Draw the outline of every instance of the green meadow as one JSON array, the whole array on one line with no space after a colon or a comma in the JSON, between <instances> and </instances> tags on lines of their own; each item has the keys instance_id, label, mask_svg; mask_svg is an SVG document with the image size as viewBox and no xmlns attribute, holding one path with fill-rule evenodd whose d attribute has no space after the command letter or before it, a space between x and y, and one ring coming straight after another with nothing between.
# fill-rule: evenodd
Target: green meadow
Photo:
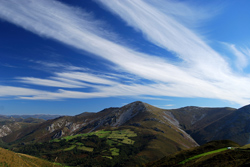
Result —
<instances>
[{"instance_id":1,"label":"green meadow","mask_svg":"<svg viewBox=\"0 0 250 167\"><path fill-rule=\"evenodd\" d=\"M68 143L68 147L63 149L63 151L72 151L70 150L76 149L89 152L93 152L94 150L94 148L88 145L87 147L85 142L79 142L79 139L87 140L88 138L92 136L96 136L101 139L106 139L106 145L107 143L110 147L109 149L105 150L103 150L103 152L110 153L110 156L102 156L111 159L112 159L113 156L118 156L119 154L119 149L115 147L120 146L126 144L133 145L135 141L130 138L138 136L137 135L137 134L129 129L125 129L123 130L119 130L109 131L101 130L84 134L79 134L71 136L68 136L58 139L51 140L50 143L58 142L62 142L60 141L64 140Z\"/></svg>"},{"instance_id":2,"label":"green meadow","mask_svg":"<svg viewBox=\"0 0 250 167\"><path fill-rule=\"evenodd\" d=\"M212 154L218 153L229 149L227 148L223 148L219 149L207 152L194 156L184 160L185 161L183 161L178 164L185 164L185 163L194 159L195 159L205 156Z\"/></svg>"}]
</instances>

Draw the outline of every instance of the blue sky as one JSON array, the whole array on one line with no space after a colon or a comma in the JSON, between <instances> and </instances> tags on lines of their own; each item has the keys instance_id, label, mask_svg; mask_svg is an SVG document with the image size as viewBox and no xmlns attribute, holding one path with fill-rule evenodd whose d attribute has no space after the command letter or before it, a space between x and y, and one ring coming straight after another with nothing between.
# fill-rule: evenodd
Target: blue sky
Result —
<instances>
[{"instance_id":1,"label":"blue sky","mask_svg":"<svg viewBox=\"0 0 250 167\"><path fill-rule=\"evenodd\" d=\"M239 108L250 103L250 69L249 65L250 53L250 33L249 8L250 4L248 0L209 1L187 0L183 1L165 0L92 0L85 1L73 0L69 1L63 0L58 1L50 0L0 0L0 114L61 114L74 115L85 111L96 112L108 107L119 107L128 103L139 100L163 108L177 108L186 106L231 107Z\"/></svg>"}]
</instances>

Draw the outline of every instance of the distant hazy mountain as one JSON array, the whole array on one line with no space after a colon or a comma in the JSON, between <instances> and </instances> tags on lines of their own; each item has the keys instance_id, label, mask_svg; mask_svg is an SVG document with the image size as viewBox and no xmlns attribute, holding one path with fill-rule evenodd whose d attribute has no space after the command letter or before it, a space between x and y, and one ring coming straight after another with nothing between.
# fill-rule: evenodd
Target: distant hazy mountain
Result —
<instances>
[{"instance_id":1,"label":"distant hazy mountain","mask_svg":"<svg viewBox=\"0 0 250 167\"><path fill-rule=\"evenodd\" d=\"M22 119L31 118L44 119L45 120L54 119L63 115L56 115L42 114L35 114L33 115L6 115L7 117L18 118L24 118Z\"/></svg>"}]
</instances>

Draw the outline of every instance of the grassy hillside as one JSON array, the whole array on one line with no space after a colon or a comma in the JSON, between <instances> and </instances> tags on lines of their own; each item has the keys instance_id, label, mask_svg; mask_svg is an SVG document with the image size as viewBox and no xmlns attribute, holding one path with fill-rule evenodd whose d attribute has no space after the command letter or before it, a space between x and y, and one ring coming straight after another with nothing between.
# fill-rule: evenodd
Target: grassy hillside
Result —
<instances>
[{"instance_id":1,"label":"grassy hillside","mask_svg":"<svg viewBox=\"0 0 250 167\"><path fill-rule=\"evenodd\" d=\"M147 166L154 167L159 167L163 166L170 167L176 166L195 167L212 167L210 166L217 167L226 167L249 166L250 164L250 150L249 145L241 147L241 146L234 142L227 140L223 140L221 141L213 141L199 147L195 148L189 150L181 151L173 155L165 157L157 161L148 164ZM230 147L230 149L227 148Z\"/></svg>"},{"instance_id":2,"label":"grassy hillside","mask_svg":"<svg viewBox=\"0 0 250 167\"><path fill-rule=\"evenodd\" d=\"M57 157L57 162L71 166L80 165L88 166L89 164L94 165L102 164L102 166L132 166L144 164L171 154L186 148L181 145L188 141L183 140L182 144L170 139L176 136L176 140L181 140L181 135L178 133L174 132L174 129L170 128L169 129L161 123L151 120L147 120L141 123L140 127L134 126L111 127L93 132L73 135L51 140L48 142L29 144L23 145L23 143L17 145L13 145L13 149L17 152L21 152L27 154L35 156L52 161Z\"/></svg>"},{"instance_id":3,"label":"grassy hillside","mask_svg":"<svg viewBox=\"0 0 250 167\"><path fill-rule=\"evenodd\" d=\"M50 162L45 160L28 155L23 154L19 153L15 153L11 151L1 148L0 149L0 166L7 167L17 167L21 166L28 167L62 167L62 165L55 163Z\"/></svg>"},{"instance_id":4,"label":"grassy hillside","mask_svg":"<svg viewBox=\"0 0 250 167\"><path fill-rule=\"evenodd\" d=\"M33 155L51 161L57 160L57 162L71 166L81 165L84 166L134 166L134 164L141 164L147 162L148 158L143 156L137 155L146 148L149 142L156 137L153 135L138 133L130 129L111 129L109 130L101 130L85 134L79 134L77 135L64 137L59 139L55 139L48 142L25 145L20 145L15 147L15 151L21 152L27 154Z\"/></svg>"}]
</instances>

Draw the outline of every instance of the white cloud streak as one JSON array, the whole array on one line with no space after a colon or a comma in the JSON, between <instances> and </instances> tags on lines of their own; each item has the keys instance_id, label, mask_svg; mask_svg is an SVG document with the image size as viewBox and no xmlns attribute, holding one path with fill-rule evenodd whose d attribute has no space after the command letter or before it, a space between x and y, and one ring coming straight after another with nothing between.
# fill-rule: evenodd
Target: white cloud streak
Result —
<instances>
[{"instance_id":1,"label":"white cloud streak","mask_svg":"<svg viewBox=\"0 0 250 167\"><path fill-rule=\"evenodd\" d=\"M250 55L247 51L247 49L246 49L242 51L242 48L241 50L237 49L235 45L231 44L226 44L236 57L236 59L235 64L238 69L242 71L245 68L249 65L249 57L250 59L249 55Z\"/></svg>"},{"instance_id":2,"label":"white cloud streak","mask_svg":"<svg viewBox=\"0 0 250 167\"><path fill-rule=\"evenodd\" d=\"M29 77L23 77L21 78L17 78L19 81L24 83L37 85L53 87L57 87L70 88L81 88L87 86L83 83L79 82L65 79L66 78L59 78L45 79Z\"/></svg>"},{"instance_id":3,"label":"white cloud streak","mask_svg":"<svg viewBox=\"0 0 250 167\"><path fill-rule=\"evenodd\" d=\"M188 29L168 15L166 15L144 1L140 0L132 1L123 1L119 0L115 1L109 0L98 0L111 11L120 16L124 20L131 26L137 30L142 32L149 41L163 48L173 52L182 59L193 67L199 68L199 69L203 76L205 72L208 76L217 77L220 78L226 72L230 72L227 62L216 52L212 49L193 32ZM217 72L215 76L214 71L215 69Z\"/></svg>"},{"instance_id":4,"label":"white cloud streak","mask_svg":"<svg viewBox=\"0 0 250 167\"><path fill-rule=\"evenodd\" d=\"M52 99L75 98L112 97L119 96L139 96L143 95L160 96L191 97L200 97L221 99L231 101L243 105L249 103L250 96L250 90L246 88L250 85L250 81L248 78L234 74L226 61L197 35L178 21L159 10L145 1L139 0L129 0L125 1L117 0L101 0L99 1L111 11L118 15L131 26L143 33L146 39L155 44L177 55L183 62L179 64L171 64L167 59L138 52L132 49L113 42L106 35L101 33L98 29L99 22L91 18L87 13L65 5L56 1L48 0L39 1L37 0L10 0L6 1L0 1L0 18L10 22L36 34L45 37L50 38L79 49L84 50L111 62L118 68L123 71L144 79L151 81L151 85L147 83L139 84L135 82L129 85L116 82L116 78L109 78L102 75L96 75L84 72L61 72L53 73L54 77L45 79L30 77L21 77L18 81L38 85L67 88L78 88L84 86L95 88L95 92L85 92L60 89L54 92L44 91L38 91L31 89L4 86L0 87L0 96L17 96L23 99ZM5 91L6 87L11 92Z\"/></svg>"},{"instance_id":5,"label":"white cloud streak","mask_svg":"<svg viewBox=\"0 0 250 167\"><path fill-rule=\"evenodd\" d=\"M59 77L71 79L81 81L97 84L104 84L111 85L116 84L116 83L108 79L103 78L103 76L96 76L92 74L83 72L67 72L63 73L57 73L56 75L60 76Z\"/></svg>"}]
</instances>

